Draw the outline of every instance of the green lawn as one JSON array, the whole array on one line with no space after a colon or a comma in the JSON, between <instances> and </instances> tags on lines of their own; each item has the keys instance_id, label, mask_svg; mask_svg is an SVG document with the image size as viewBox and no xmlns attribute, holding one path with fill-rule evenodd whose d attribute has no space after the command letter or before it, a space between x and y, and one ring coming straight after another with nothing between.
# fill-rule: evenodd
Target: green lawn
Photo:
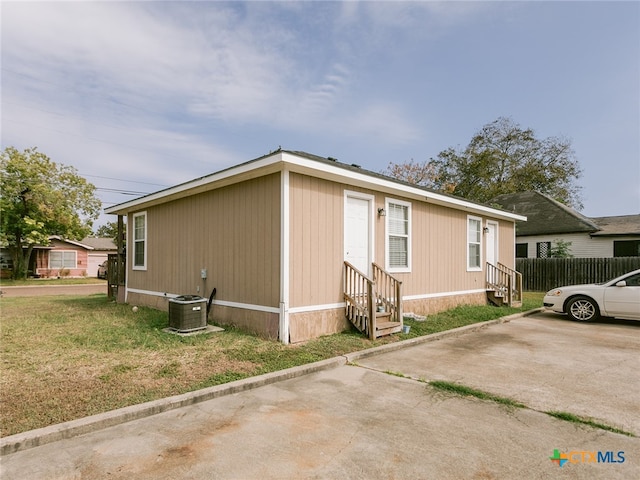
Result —
<instances>
[{"instance_id":1,"label":"green lawn","mask_svg":"<svg viewBox=\"0 0 640 480\"><path fill-rule=\"evenodd\" d=\"M2 404L0 426L3 436L10 435L122 407L320 360L388 343L480 322L540 307L543 293L525 294L523 309L498 308L489 306L461 307L429 316L425 322L406 320L411 327L410 333L388 336L372 342L360 334L349 332L327 336L299 345L287 345L262 339L233 328L215 334L181 337L162 332L168 323L167 312L146 308L133 312L129 306L110 302L104 294L88 296L10 297L1 299L2 327L0 334L0 354L2 369L0 377L0 400Z\"/></svg>"}]
</instances>

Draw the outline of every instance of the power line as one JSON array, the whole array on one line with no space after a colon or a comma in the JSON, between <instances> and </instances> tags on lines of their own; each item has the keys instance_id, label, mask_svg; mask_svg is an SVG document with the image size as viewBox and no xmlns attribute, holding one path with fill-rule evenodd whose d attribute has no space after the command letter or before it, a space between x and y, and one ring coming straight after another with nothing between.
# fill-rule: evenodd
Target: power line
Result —
<instances>
[{"instance_id":1,"label":"power line","mask_svg":"<svg viewBox=\"0 0 640 480\"><path fill-rule=\"evenodd\" d=\"M129 180L102 176L85 174L80 173L80 175L84 177L88 177L104 179L124 182L141 184L166 188L170 187L167 185L157 184L145 182Z\"/></svg>"},{"instance_id":2,"label":"power line","mask_svg":"<svg viewBox=\"0 0 640 480\"><path fill-rule=\"evenodd\" d=\"M119 193L127 195L147 195L150 193L148 192L142 192L126 190L116 189L106 188L96 187L96 190L115 193Z\"/></svg>"}]
</instances>

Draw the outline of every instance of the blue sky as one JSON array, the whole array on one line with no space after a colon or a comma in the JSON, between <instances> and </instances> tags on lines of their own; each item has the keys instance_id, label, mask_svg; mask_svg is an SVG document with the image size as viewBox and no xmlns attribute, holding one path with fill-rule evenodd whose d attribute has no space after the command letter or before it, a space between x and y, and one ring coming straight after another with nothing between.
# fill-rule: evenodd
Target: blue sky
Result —
<instances>
[{"instance_id":1,"label":"blue sky","mask_svg":"<svg viewBox=\"0 0 640 480\"><path fill-rule=\"evenodd\" d=\"M391 162L428 160L449 147L464 148L478 129L502 116L510 117L523 128L532 128L538 137L569 137L584 173L581 179L584 214L591 217L640 213L640 2L54 2L3 2L1 6L1 147L28 148L34 146L60 164L71 165L96 186L104 207L135 198L121 192L150 192L196 178L260 156L278 148L301 150L380 171ZM116 218L102 215L97 225Z\"/></svg>"}]
</instances>

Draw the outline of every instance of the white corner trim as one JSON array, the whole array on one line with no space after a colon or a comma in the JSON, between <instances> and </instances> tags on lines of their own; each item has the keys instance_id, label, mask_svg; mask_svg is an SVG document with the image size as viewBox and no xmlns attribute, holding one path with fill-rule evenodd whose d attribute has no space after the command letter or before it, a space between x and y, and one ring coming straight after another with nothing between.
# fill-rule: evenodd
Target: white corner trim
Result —
<instances>
[{"instance_id":1,"label":"white corner trim","mask_svg":"<svg viewBox=\"0 0 640 480\"><path fill-rule=\"evenodd\" d=\"M289 321L290 267L290 217L289 213L290 207L289 172L285 167L281 173L281 230L280 253L280 297L279 320L279 333L280 341L284 344L289 344L289 335L290 325Z\"/></svg>"}]
</instances>

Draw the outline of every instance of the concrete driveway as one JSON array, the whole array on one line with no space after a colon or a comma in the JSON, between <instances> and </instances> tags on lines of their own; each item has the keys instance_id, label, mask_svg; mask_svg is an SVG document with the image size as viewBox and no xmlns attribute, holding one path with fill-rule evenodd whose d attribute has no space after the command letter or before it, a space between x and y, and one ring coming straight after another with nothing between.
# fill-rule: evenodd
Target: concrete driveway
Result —
<instances>
[{"instance_id":1,"label":"concrete driveway","mask_svg":"<svg viewBox=\"0 0 640 480\"><path fill-rule=\"evenodd\" d=\"M350 356L345 364L262 386L3 456L0 473L3 479L188 479L219 478L226 479L339 478L343 479L400 478L449 479L640 478L640 439L556 419L542 412L554 409L590 417L640 436L640 412L638 408L638 386L640 382L640 325L627 322L573 323L555 315L539 314L505 323L496 323L431 341L372 355L368 352ZM520 401L530 408L506 407L491 401L442 393L423 381L445 379ZM550 460L556 450L570 459L562 467ZM608 462L589 462L599 456Z\"/></svg>"}]
</instances>

